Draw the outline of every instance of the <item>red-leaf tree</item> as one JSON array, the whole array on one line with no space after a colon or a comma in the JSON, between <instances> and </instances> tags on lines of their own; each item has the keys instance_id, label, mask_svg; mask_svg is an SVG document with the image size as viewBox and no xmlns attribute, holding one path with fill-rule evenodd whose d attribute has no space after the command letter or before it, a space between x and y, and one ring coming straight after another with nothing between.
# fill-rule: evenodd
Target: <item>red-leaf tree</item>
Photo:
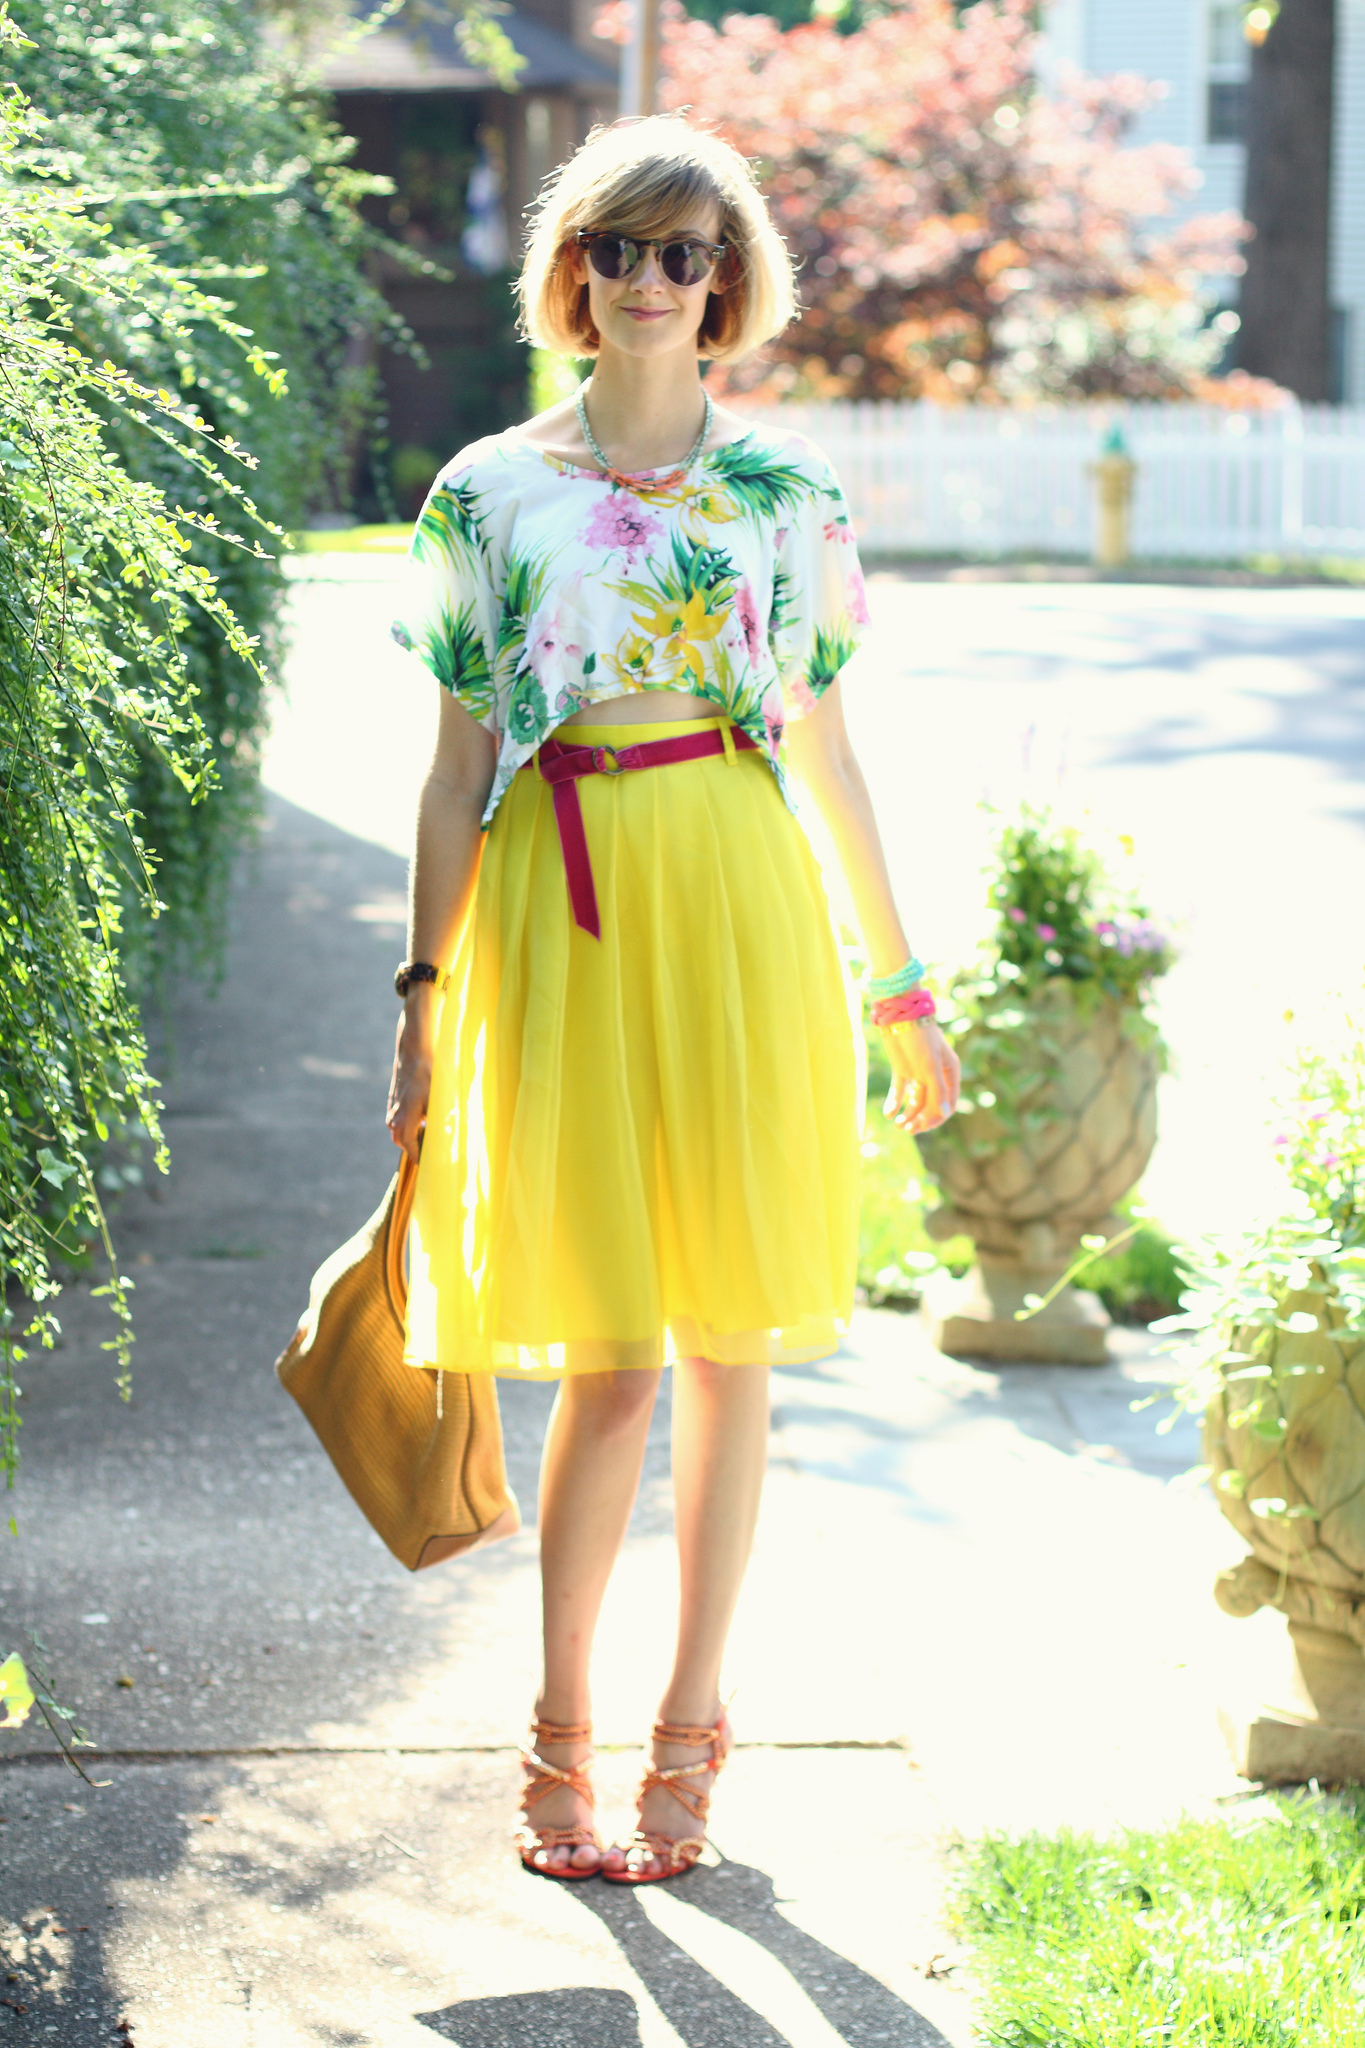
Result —
<instances>
[{"instance_id":1,"label":"red-leaf tree","mask_svg":"<svg viewBox=\"0 0 1365 2048\"><path fill-rule=\"evenodd\" d=\"M732 14L717 29L665 0L663 103L716 128L758 163L774 215L801 262L802 319L760 358L717 380L753 396L1020 400L1050 396L1163 398L1207 392L1206 373L1224 346L1229 320L1207 325L1213 280L1238 272L1244 225L1234 214L1205 215L1164 230L1155 225L1198 181L1187 154L1169 145L1124 146L1131 121L1155 89L1137 77L1069 78L1054 98L1037 89L1033 0L982 0L960 12L947 0L889 0L853 34L817 19L785 31L764 15Z\"/></svg>"}]
</instances>

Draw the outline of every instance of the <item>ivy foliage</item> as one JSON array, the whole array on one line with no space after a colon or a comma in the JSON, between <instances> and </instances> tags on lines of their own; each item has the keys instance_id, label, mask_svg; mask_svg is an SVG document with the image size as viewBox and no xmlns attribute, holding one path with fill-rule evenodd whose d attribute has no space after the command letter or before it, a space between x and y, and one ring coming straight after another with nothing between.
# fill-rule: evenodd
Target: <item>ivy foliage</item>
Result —
<instances>
[{"instance_id":1,"label":"ivy foliage","mask_svg":"<svg viewBox=\"0 0 1365 2048\"><path fill-rule=\"evenodd\" d=\"M1277 1114L1279 1127L1272 1141L1286 1180L1283 1207L1247 1230L1180 1246L1179 1257L1186 1282L1179 1313L1152 1327L1171 1334L1170 1346L1184 1371L1176 1396L1179 1406L1200 1413L1218 1396L1230 1396L1237 1426L1274 1445L1285 1440L1297 1381L1323 1368L1309 1353L1324 1341L1349 1358L1365 1339L1365 1003L1365 997L1344 1009L1337 1041L1301 1051ZM1266 1515L1302 1512L1273 1499L1256 1505ZM1241 1475L1233 1472L1219 1478L1223 1490L1240 1493Z\"/></svg>"},{"instance_id":2,"label":"ivy foliage","mask_svg":"<svg viewBox=\"0 0 1365 2048\"><path fill-rule=\"evenodd\" d=\"M195 285L207 310L185 310L170 324L115 292L69 283L64 290L73 339L92 360L113 359L145 385L168 390L216 435L247 443L256 459L255 494L263 516L285 532L306 525L309 514L349 506L352 474L378 409L377 342L408 350L411 338L365 275L366 258L381 240L360 214L361 200L388 185L350 167L352 144L328 118L284 32L287 13L240 0L13 0L9 11L28 43L13 52L9 75L45 118L14 174L81 194L81 216L105 253L105 277L154 257L164 279ZM286 592L277 551L242 553L213 530L215 484L185 475L184 433L173 420L156 436L96 395L105 448L132 474L183 506L197 525L195 554L262 657L247 668L207 615L189 617L181 644L212 762L215 801L201 805L155 749L132 737L138 763L131 794L145 840L169 878L156 941L212 959L233 852L254 815L265 678L278 655ZM132 955L153 936L132 898L126 904L125 951ZM383 241L383 249L422 269L422 260Z\"/></svg>"},{"instance_id":3,"label":"ivy foliage","mask_svg":"<svg viewBox=\"0 0 1365 2048\"><path fill-rule=\"evenodd\" d=\"M136 997L169 942L212 958L233 853L252 817L266 678L283 608L278 543L309 505L344 500L355 439L373 399L363 340L390 321L362 269L369 235L356 209L367 183L346 169L347 145L266 50L254 7L230 0L174 8L162 0L74 0L54 11L23 0L0 13L0 385L0 1287L0 1468L13 1477L18 1419L13 1371L29 1342L51 1343L58 1255L74 1230L104 1239L115 1351L126 1387L130 1283L119 1274L99 1198L103 1146L139 1129L160 1166L166 1162Z\"/></svg>"}]
</instances>

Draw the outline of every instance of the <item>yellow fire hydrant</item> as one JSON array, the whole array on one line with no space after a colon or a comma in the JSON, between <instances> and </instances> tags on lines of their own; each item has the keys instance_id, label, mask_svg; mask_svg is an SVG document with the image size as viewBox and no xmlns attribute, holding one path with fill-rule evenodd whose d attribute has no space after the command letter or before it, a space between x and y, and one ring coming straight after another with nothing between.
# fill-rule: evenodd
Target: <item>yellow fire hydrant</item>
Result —
<instances>
[{"instance_id":1,"label":"yellow fire hydrant","mask_svg":"<svg viewBox=\"0 0 1365 2048\"><path fill-rule=\"evenodd\" d=\"M1131 551L1131 510L1137 466L1127 446L1121 425L1116 422L1106 430L1098 461L1089 466L1096 483L1098 504L1094 560L1097 566L1104 568L1120 567L1129 560Z\"/></svg>"}]
</instances>

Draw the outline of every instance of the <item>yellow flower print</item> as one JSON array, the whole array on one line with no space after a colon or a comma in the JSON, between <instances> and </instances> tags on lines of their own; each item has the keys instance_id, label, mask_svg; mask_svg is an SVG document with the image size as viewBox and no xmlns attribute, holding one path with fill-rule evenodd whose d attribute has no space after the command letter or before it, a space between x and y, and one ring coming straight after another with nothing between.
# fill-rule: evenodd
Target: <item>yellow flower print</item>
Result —
<instances>
[{"instance_id":1,"label":"yellow flower print","mask_svg":"<svg viewBox=\"0 0 1365 2048\"><path fill-rule=\"evenodd\" d=\"M653 641L663 641L662 656L678 675L685 671L701 684L705 675L705 660L699 644L714 640L724 627L726 614L707 612L705 592L695 591L681 604L662 603L634 614L634 621Z\"/></svg>"},{"instance_id":2,"label":"yellow flower print","mask_svg":"<svg viewBox=\"0 0 1365 2048\"><path fill-rule=\"evenodd\" d=\"M632 494L647 504L663 509L678 509L682 529L692 542L703 543L708 539L708 528L732 522L739 517L738 505L730 493L714 484L699 480L671 481L652 484L643 480L632 488Z\"/></svg>"},{"instance_id":3,"label":"yellow flower print","mask_svg":"<svg viewBox=\"0 0 1365 2048\"><path fill-rule=\"evenodd\" d=\"M655 658L652 640L636 634L625 639L615 654L608 654L603 657L602 666L614 680L628 691L635 692L645 689L653 679L650 673Z\"/></svg>"}]
</instances>

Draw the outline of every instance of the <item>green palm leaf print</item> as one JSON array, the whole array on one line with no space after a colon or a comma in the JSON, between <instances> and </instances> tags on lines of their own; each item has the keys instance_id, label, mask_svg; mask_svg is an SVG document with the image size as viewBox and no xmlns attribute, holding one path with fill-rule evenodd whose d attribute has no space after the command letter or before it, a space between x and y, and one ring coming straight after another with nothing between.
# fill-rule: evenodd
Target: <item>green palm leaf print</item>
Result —
<instances>
[{"instance_id":1,"label":"green palm leaf print","mask_svg":"<svg viewBox=\"0 0 1365 2048\"><path fill-rule=\"evenodd\" d=\"M812 496L812 483L799 464L782 462L750 435L719 448L708 460L708 469L752 519L761 519L794 509Z\"/></svg>"},{"instance_id":2,"label":"green palm leaf print","mask_svg":"<svg viewBox=\"0 0 1365 2048\"><path fill-rule=\"evenodd\" d=\"M476 562L486 551L486 543L480 522L478 496L466 480L457 484L437 486L423 508L413 535L412 552L417 560L426 563L441 557L457 566L467 559Z\"/></svg>"}]
</instances>

